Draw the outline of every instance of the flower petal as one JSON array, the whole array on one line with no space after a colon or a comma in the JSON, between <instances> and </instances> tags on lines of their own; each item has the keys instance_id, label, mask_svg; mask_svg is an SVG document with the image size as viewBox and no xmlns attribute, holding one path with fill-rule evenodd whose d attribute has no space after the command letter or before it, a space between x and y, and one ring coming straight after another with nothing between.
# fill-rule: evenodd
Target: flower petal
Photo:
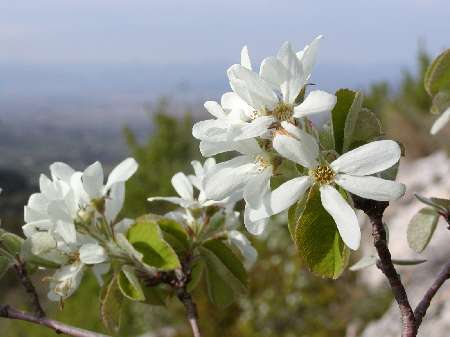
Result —
<instances>
[{"instance_id":1,"label":"flower petal","mask_svg":"<svg viewBox=\"0 0 450 337\"><path fill-rule=\"evenodd\" d=\"M370 175L387 169L391 167L399 161L401 154L400 146L395 142L391 140L379 140L361 146L344 154L331 163L331 167L335 172L346 173L353 175Z\"/></svg>"},{"instance_id":2,"label":"flower petal","mask_svg":"<svg viewBox=\"0 0 450 337\"><path fill-rule=\"evenodd\" d=\"M105 201L105 217L110 223L114 222L114 221L120 212L123 206L125 198L125 183L117 183L112 186L108 197Z\"/></svg>"},{"instance_id":3,"label":"flower petal","mask_svg":"<svg viewBox=\"0 0 450 337\"><path fill-rule=\"evenodd\" d=\"M54 180L58 179L63 181L67 183L70 183L70 179L73 173L75 173L75 170L65 163L61 162L56 162L51 165L50 164L50 169L51 175L53 179Z\"/></svg>"},{"instance_id":4,"label":"flower petal","mask_svg":"<svg viewBox=\"0 0 450 337\"><path fill-rule=\"evenodd\" d=\"M399 199L405 192L405 185L397 182L376 177L370 176L355 176L343 174L339 174L334 181L348 191L361 197L379 201L391 201Z\"/></svg>"},{"instance_id":5,"label":"flower petal","mask_svg":"<svg viewBox=\"0 0 450 337\"><path fill-rule=\"evenodd\" d=\"M176 191L183 199L188 200L193 200L193 187L191 183L185 174L181 172L178 172L172 177L171 182L173 186Z\"/></svg>"},{"instance_id":6,"label":"flower petal","mask_svg":"<svg viewBox=\"0 0 450 337\"><path fill-rule=\"evenodd\" d=\"M430 133L433 135L437 134L450 120L450 107L446 109L434 123L431 129Z\"/></svg>"},{"instance_id":7,"label":"flower petal","mask_svg":"<svg viewBox=\"0 0 450 337\"><path fill-rule=\"evenodd\" d=\"M268 83L272 85L274 89L279 90L282 84L288 76L287 70L283 65L277 58L273 57L268 57L262 61L260 69L260 77L267 81Z\"/></svg>"},{"instance_id":8,"label":"flower petal","mask_svg":"<svg viewBox=\"0 0 450 337\"><path fill-rule=\"evenodd\" d=\"M268 222L268 218L264 218L256 221L254 221L250 219L250 215L251 209L247 206L245 207L244 216L244 224L248 232L254 235L258 235L262 234L267 226Z\"/></svg>"},{"instance_id":9,"label":"flower petal","mask_svg":"<svg viewBox=\"0 0 450 337\"><path fill-rule=\"evenodd\" d=\"M82 181L83 187L86 192L89 196L89 197L93 199L98 198L102 196L102 191L103 187L104 179L103 169L101 163L97 161L85 169L82 175Z\"/></svg>"},{"instance_id":10,"label":"flower petal","mask_svg":"<svg viewBox=\"0 0 450 337\"><path fill-rule=\"evenodd\" d=\"M264 169L263 171L251 178L249 180L244 189L244 199L253 210L259 207L265 194L270 192L270 179L272 175L272 168L271 166Z\"/></svg>"},{"instance_id":11,"label":"flower petal","mask_svg":"<svg viewBox=\"0 0 450 337\"><path fill-rule=\"evenodd\" d=\"M333 218L336 224L341 237L344 242L350 249L355 250L359 248L361 237L361 232L355 212L336 189L328 185L324 185L320 187L321 201L324 208Z\"/></svg>"},{"instance_id":12,"label":"flower petal","mask_svg":"<svg viewBox=\"0 0 450 337\"><path fill-rule=\"evenodd\" d=\"M205 109L212 115L218 119L221 119L226 118L226 115L222 108L220 104L219 104L215 101L206 101L204 104Z\"/></svg>"},{"instance_id":13,"label":"flower petal","mask_svg":"<svg viewBox=\"0 0 450 337\"><path fill-rule=\"evenodd\" d=\"M224 141L228 140L228 135L231 124L227 121L223 119L212 119L208 120L205 120L195 123L192 129L192 135L196 138L202 140L213 141L217 142L220 141Z\"/></svg>"},{"instance_id":14,"label":"flower petal","mask_svg":"<svg viewBox=\"0 0 450 337\"><path fill-rule=\"evenodd\" d=\"M287 209L302 197L305 192L311 185L311 181L310 177L302 176L290 180L284 183L272 192L267 195L262 202L262 204L256 209L249 209L249 219L253 221L257 221L279 213Z\"/></svg>"},{"instance_id":15,"label":"flower petal","mask_svg":"<svg viewBox=\"0 0 450 337\"><path fill-rule=\"evenodd\" d=\"M135 159L130 157L123 161L113 169L109 175L105 188L105 191L109 190L109 189L113 184L125 182L137 171L138 165Z\"/></svg>"},{"instance_id":16,"label":"flower petal","mask_svg":"<svg viewBox=\"0 0 450 337\"><path fill-rule=\"evenodd\" d=\"M250 70L252 70L252 66L251 61L249 56L248 47L246 46L244 46L241 51L241 65L246 68Z\"/></svg>"},{"instance_id":17,"label":"flower petal","mask_svg":"<svg viewBox=\"0 0 450 337\"><path fill-rule=\"evenodd\" d=\"M312 71L313 68L316 62L317 55L320 42L322 40L323 36L319 35L308 45L304 48L302 52L298 53L297 52L297 56L300 60L303 66L304 76L305 74L305 80L308 80Z\"/></svg>"},{"instance_id":18,"label":"flower petal","mask_svg":"<svg viewBox=\"0 0 450 337\"><path fill-rule=\"evenodd\" d=\"M59 220L56 225L55 229L55 233L59 234L59 235L63 240L65 243L70 244L75 244L77 236L75 226L73 223Z\"/></svg>"},{"instance_id":19,"label":"flower petal","mask_svg":"<svg viewBox=\"0 0 450 337\"><path fill-rule=\"evenodd\" d=\"M277 55L278 59L285 68L287 72L287 76L282 83L280 88L283 96L283 100L288 103L293 103L299 94L304 85L303 67L299 59L298 59L289 42L287 42L282 45Z\"/></svg>"},{"instance_id":20,"label":"flower petal","mask_svg":"<svg viewBox=\"0 0 450 337\"><path fill-rule=\"evenodd\" d=\"M336 103L337 99L335 95L319 90L315 90L310 92L303 102L294 108L294 117L299 118L304 117L308 115L320 113L332 110Z\"/></svg>"},{"instance_id":21,"label":"flower petal","mask_svg":"<svg viewBox=\"0 0 450 337\"><path fill-rule=\"evenodd\" d=\"M253 266L257 259L258 254L255 248L251 244L251 243L245 235L239 231L235 230L228 231L228 238L231 244L235 246L240 252L244 258L246 268L250 268Z\"/></svg>"},{"instance_id":22,"label":"flower petal","mask_svg":"<svg viewBox=\"0 0 450 337\"><path fill-rule=\"evenodd\" d=\"M84 245L80 247L79 252L80 257L80 261L85 264L97 264L102 263L107 260L107 255L105 249L101 246L98 244L84 244Z\"/></svg>"},{"instance_id":23,"label":"flower petal","mask_svg":"<svg viewBox=\"0 0 450 337\"><path fill-rule=\"evenodd\" d=\"M221 200L232 194L232 193L242 189L252 176L256 174L257 170L256 164L254 162L252 157L243 155L222 163L217 164L205 178L204 185L205 183L205 195L208 200Z\"/></svg>"},{"instance_id":24,"label":"flower petal","mask_svg":"<svg viewBox=\"0 0 450 337\"><path fill-rule=\"evenodd\" d=\"M308 168L312 168L318 165L317 159L318 155L318 146L311 146L311 142L312 143L316 142L306 141L303 142L298 140L293 137L282 134L276 134L273 140L273 147L279 154L288 159L303 166ZM310 138L305 136L304 139L308 139Z\"/></svg>"},{"instance_id":25,"label":"flower petal","mask_svg":"<svg viewBox=\"0 0 450 337\"><path fill-rule=\"evenodd\" d=\"M267 132L269 127L275 120L273 116L262 116L257 118L249 123L244 123L232 126L230 131L232 139L236 141L243 140L260 136Z\"/></svg>"},{"instance_id":26,"label":"flower petal","mask_svg":"<svg viewBox=\"0 0 450 337\"><path fill-rule=\"evenodd\" d=\"M200 143L199 148L201 153L204 157L208 157L213 156L218 154L235 150L235 145L233 141L214 142L203 140L201 140Z\"/></svg>"}]
</instances>

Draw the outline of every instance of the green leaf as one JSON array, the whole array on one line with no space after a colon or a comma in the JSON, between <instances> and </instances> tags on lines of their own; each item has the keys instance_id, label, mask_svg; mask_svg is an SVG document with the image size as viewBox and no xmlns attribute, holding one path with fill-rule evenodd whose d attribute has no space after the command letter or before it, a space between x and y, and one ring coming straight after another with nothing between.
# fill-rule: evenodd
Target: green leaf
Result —
<instances>
[{"instance_id":1,"label":"green leaf","mask_svg":"<svg viewBox=\"0 0 450 337\"><path fill-rule=\"evenodd\" d=\"M124 265L121 270L118 277L118 285L120 290L124 296L133 301L145 301L145 296L139 281L132 267L130 266Z\"/></svg>"},{"instance_id":2,"label":"green leaf","mask_svg":"<svg viewBox=\"0 0 450 337\"><path fill-rule=\"evenodd\" d=\"M150 221L143 221L137 223L129 229L127 236L128 240L137 251L143 255L143 262L148 265L162 270L172 270L180 267L180 262L177 255L172 247L163 239L163 235L157 223Z\"/></svg>"},{"instance_id":3,"label":"green leaf","mask_svg":"<svg viewBox=\"0 0 450 337\"><path fill-rule=\"evenodd\" d=\"M357 262L350 267L349 270L354 271L356 271L364 269L369 267L375 265L377 261L377 257L373 255L367 255L369 256L364 256Z\"/></svg>"},{"instance_id":4,"label":"green leaf","mask_svg":"<svg viewBox=\"0 0 450 337\"><path fill-rule=\"evenodd\" d=\"M446 110L450 105L450 89L448 90L442 90L440 91L433 97L431 110L430 110L432 114L440 114Z\"/></svg>"},{"instance_id":5,"label":"green leaf","mask_svg":"<svg viewBox=\"0 0 450 337\"><path fill-rule=\"evenodd\" d=\"M359 111L356 118L356 121L352 122L354 125L350 128L346 132L344 139L344 152L348 151L365 144L368 142L378 139L383 134L381 121L379 119L373 112L364 108Z\"/></svg>"},{"instance_id":6,"label":"green leaf","mask_svg":"<svg viewBox=\"0 0 450 337\"><path fill-rule=\"evenodd\" d=\"M11 264L11 263L10 259L4 256L0 256L0 280L8 270L10 268Z\"/></svg>"},{"instance_id":7,"label":"green leaf","mask_svg":"<svg viewBox=\"0 0 450 337\"><path fill-rule=\"evenodd\" d=\"M191 274L191 279L187 286L187 290L190 292L194 290L199 284L203 275L203 274L205 267L205 262L201 259L199 259L193 264Z\"/></svg>"},{"instance_id":8,"label":"green leaf","mask_svg":"<svg viewBox=\"0 0 450 337\"><path fill-rule=\"evenodd\" d=\"M337 102L332 112L332 122L334 139L335 149L338 153L343 153L345 148L350 145L346 135L352 136L359 113L362 107L363 98L361 93L353 91L349 89L340 89L335 93L337 97Z\"/></svg>"},{"instance_id":9,"label":"green leaf","mask_svg":"<svg viewBox=\"0 0 450 337\"><path fill-rule=\"evenodd\" d=\"M320 143L324 148L326 150L334 150L335 148L335 143L333 133L333 129L331 123L326 123L319 132L319 139Z\"/></svg>"},{"instance_id":10,"label":"green leaf","mask_svg":"<svg viewBox=\"0 0 450 337\"><path fill-rule=\"evenodd\" d=\"M423 203L430 206L435 209L436 209L437 212L441 212L445 213L449 211L450 209L450 200L438 198L429 198L421 196L417 194L415 194L416 198L422 202Z\"/></svg>"},{"instance_id":11,"label":"green leaf","mask_svg":"<svg viewBox=\"0 0 450 337\"><path fill-rule=\"evenodd\" d=\"M117 279L118 277L116 273L105 283L101 290L100 297L100 313L101 319L104 325L111 333L116 334L118 333L120 326L122 307L124 297L122 295L119 289Z\"/></svg>"},{"instance_id":12,"label":"green leaf","mask_svg":"<svg viewBox=\"0 0 450 337\"><path fill-rule=\"evenodd\" d=\"M315 274L325 277L336 279L341 275L348 262L349 254L349 250L343 242L340 236L335 223L333 219L323 207L321 203L319 188L314 186L310 190L305 207L300 217L297 221L295 232L295 242L299 253L307 268Z\"/></svg>"},{"instance_id":13,"label":"green leaf","mask_svg":"<svg viewBox=\"0 0 450 337\"><path fill-rule=\"evenodd\" d=\"M169 243L176 252L183 252L189 248L189 243L188 236L183 226L172 219L162 218L157 222L159 226L162 231L164 239Z\"/></svg>"},{"instance_id":14,"label":"green leaf","mask_svg":"<svg viewBox=\"0 0 450 337\"><path fill-rule=\"evenodd\" d=\"M414 259L408 260L396 259L392 259L392 263L396 265L406 266L410 266L417 265L421 264L427 261L428 260L419 259L421 260L412 260Z\"/></svg>"},{"instance_id":15,"label":"green leaf","mask_svg":"<svg viewBox=\"0 0 450 337\"><path fill-rule=\"evenodd\" d=\"M169 296L170 292L170 288L169 290L166 285L157 285L159 286L146 287L142 288L145 296L145 303L151 305L156 305L163 306L166 304L166 300Z\"/></svg>"},{"instance_id":16,"label":"green leaf","mask_svg":"<svg viewBox=\"0 0 450 337\"><path fill-rule=\"evenodd\" d=\"M226 306L230 304L234 301L236 295L246 292L247 288L247 273L241 261L236 256L231 249L227 247L224 243L218 240L208 240L199 250L206 264L206 278L209 297L212 303L221 306Z\"/></svg>"},{"instance_id":17,"label":"green leaf","mask_svg":"<svg viewBox=\"0 0 450 337\"><path fill-rule=\"evenodd\" d=\"M6 232L4 232L0 237L0 242L3 247L11 254L15 256L20 254L22 246L24 239L12 233Z\"/></svg>"},{"instance_id":18,"label":"green leaf","mask_svg":"<svg viewBox=\"0 0 450 337\"><path fill-rule=\"evenodd\" d=\"M424 85L426 90L430 96L433 96L441 90L450 88L450 49L447 49L436 58L427 69L424 80Z\"/></svg>"},{"instance_id":19,"label":"green leaf","mask_svg":"<svg viewBox=\"0 0 450 337\"><path fill-rule=\"evenodd\" d=\"M439 215L433 208L427 208L422 208L411 220L408 227L407 234L407 238L410 248L419 253L420 253L426 248L430 241L434 233L438 221Z\"/></svg>"},{"instance_id":20,"label":"green leaf","mask_svg":"<svg viewBox=\"0 0 450 337\"><path fill-rule=\"evenodd\" d=\"M55 269L60 267L60 264L62 264L67 261L65 261L64 256L61 256L61 263L58 263L54 261L49 260L43 257L35 255L32 252L32 244L31 239L26 239L28 240L25 240L22 246L21 255L22 259L35 266L47 268L51 268Z\"/></svg>"}]
</instances>

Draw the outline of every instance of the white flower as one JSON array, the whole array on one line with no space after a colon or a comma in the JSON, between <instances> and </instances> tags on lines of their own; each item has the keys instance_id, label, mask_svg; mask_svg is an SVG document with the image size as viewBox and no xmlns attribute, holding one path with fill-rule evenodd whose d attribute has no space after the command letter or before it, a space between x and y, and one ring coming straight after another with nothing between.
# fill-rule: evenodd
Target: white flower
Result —
<instances>
[{"instance_id":1,"label":"white flower","mask_svg":"<svg viewBox=\"0 0 450 337\"><path fill-rule=\"evenodd\" d=\"M372 176L371 175L388 169L399 161L401 153L399 145L392 140L384 140L368 143L344 154L329 164L321 157L318 145L315 139L310 135L288 123L283 123L283 128L290 134L277 133L274 138L273 145L275 150L284 157L309 169L309 175L295 178L286 182L276 189L267 197L259 208L250 210L247 215L248 219L253 222L261 221L288 208L303 196L307 189L313 184L318 184L320 189L322 205L333 218L344 242L349 248L356 250L359 246L361 234L356 215L354 211L334 186L338 185L349 192L364 198L382 201L388 201L397 199L405 193L405 185L396 182Z\"/></svg>"},{"instance_id":2,"label":"white flower","mask_svg":"<svg viewBox=\"0 0 450 337\"><path fill-rule=\"evenodd\" d=\"M269 57L263 60L259 74L253 71L246 46L241 53L241 65L236 64L230 67L227 72L233 93L227 93L223 95L221 105L216 102L206 102L205 107L216 119L208 120L197 123L193 128L193 136L204 142L221 142L233 140L240 140L258 137L266 138L270 136L269 128L275 123L331 110L336 102L336 96L325 92L317 90L313 91L299 104L296 100L309 79L315 62L319 43L322 37L318 36L312 43L296 54L289 43L285 43L281 48L276 57Z\"/></svg>"},{"instance_id":3,"label":"white flower","mask_svg":"<svg viewBox=\"0 0 450 337\"><path fill-rule=\"evenodd\" d=\"M434 123L431 129L430 133L433 135L437 134L440 130L444 128L444 127L450 120L450 107L444 111Z\"/></svg>"}]
</instances>

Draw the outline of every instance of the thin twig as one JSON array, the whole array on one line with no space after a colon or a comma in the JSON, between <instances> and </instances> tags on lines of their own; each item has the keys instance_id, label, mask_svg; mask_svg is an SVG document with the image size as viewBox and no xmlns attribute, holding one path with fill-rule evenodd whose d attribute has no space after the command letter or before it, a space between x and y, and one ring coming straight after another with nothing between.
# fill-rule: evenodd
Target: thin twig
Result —
<instances>
[{"instance_id":1,"label":"thin twig","mask_svg":"<svg viewBox=\"0 0 450 337\"><path fill-rule=\"evenodd\" d=\"M19 279L29 297L30 302L33 308L35 314L39 317L44 317L46 316L45 312L42 307L36 290L28 274L25 263L17 256L17 261L14 265L14 268Z\"/></svg>"},{"instance_id":2,"label":"thin twig","mask_svg":"<svg viewBox=\"0 0 450 337\"><path fill-rule=\"evenodd\" d=\"M53 320L44 317L40 317L34 314L26 312L21 311L6 305L7 306L0 305L0 317L17 320L27 321L32 323L47 327L53 330L57 333L61 333L65 334L69 336L78 337L109 337L109 336L102 334L78 328Z\"/></svg>"},{"instance_id":3,"label":"thin twig","mask_svg":"<svg viewBox=\"0 0 450 337\"><path fill-rule=\"evenodd\" d=\"M417 328L414 313L410 304L406 291L398 273L393 265L391 255L387 244L386 233L382 220L383 214L389 203L365 199L355 196L353 196L355 207L364 211L368 216L372 224L372 234L375 247L379 256L378 266L388 280L395 299L398 305L401 314L402 322L402 337L415 337L417 334Z\"/></svg>"},{"instance_id":4,"label":"thin twig","mask_svg":"<svg viewBox=\"0 0 450 337\"><path fill-rule=\"evenodd\" d=\"M186 286L177 290L177 295L178 297L185 307L186 311L187 318L190 324L193 334L194 337L201 337L201 336L198 324L198 317L196 305L193 301L191 294L186 290Z\"/></svg>"},{"instance_id":5,"label":"thin twig","mask_svg":"<svg viewBox=\"0 0 450 337\"><path fill-rule=\"evenodd\" d=\"M426 292L423 298L419 303L416 308L414 312L417 327L419 327L422 322L422 320L426 313L428 308L430 305L433 298L441 287L450 277L450 262L448 262L441 271L431 286Z\"/></svg>"}]
</instances>

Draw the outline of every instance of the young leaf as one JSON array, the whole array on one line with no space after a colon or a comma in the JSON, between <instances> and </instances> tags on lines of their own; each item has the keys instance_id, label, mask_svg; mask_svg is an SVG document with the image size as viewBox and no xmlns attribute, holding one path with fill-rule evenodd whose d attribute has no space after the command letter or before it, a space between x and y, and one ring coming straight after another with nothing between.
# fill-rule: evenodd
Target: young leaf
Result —
<instances>
[{"instance_id":1,"label":"young leaf","mask_svg":"<svg viewBox=\"0 0 450 337\"><path fill-rule=\"evenodd\" d=\"M226 306L233 302L235 295L246 291L247 287L247 274L243 265L230 248L229 248L222 242L218 240L209 240L200 247L201 254L206 264L206 277L209 297L214 304L221 306Z\"/></svg>"},{"instance_id":2,"label":"young leaf","mask_svg":"<svg viewBox=\"0 0 450 337\"><path fill-rule=\"evenodd\" d=\"M410 248L419 253L420 253L426 248L430 241L435 230L438 221L439 215L433 208L427 208L422 208L412 219L409 224L407 232L407 238Z\"/></svg>"},{"instance_id":3,"label":"young leaf","mask_svg":"<svg viewBox=\"0 0 450 337\"><path fill-rule=\"evenodd\" d=\"M22 245L24 241L24 239L12 233L6 232L4 232L0 237L0 242L2 245L10 254L15 255L19 255L21 251Z\"/></svg>"},{"instance_id":4,"label":"young leaf","mask_svg":"<svg viewBox=\"0 0 450 337\"><path fill-rule=\"evenodd\" d=\"M158 221L158 224L163 234L164 239L171 245L176 252L182 252L189 248L188 236L183 226L172 219L163 218Z\"/></svg>"},{"instance_id":5,"label":"young leaf","mask_svg":"<svg viewBox=\"0 0 450 337\"><path fill-rule=\"evenodd\" d=\"M435 209L439 212L444 212L444 213L450 210L450 200L443 199L437 198L428 198L415 194L416 198L422 202L423 203L430 206Z\"/></svg>"},{"instance_id":6,"label":"young leaf","mask_svg":"<svg viewBox=\"0 0 450 337\"><path fill-rule=\"evenodd\" d=\"M124 265L121 270L118 277L118 284L119 288L123 295L133 301L145 301L145 296L139 281L134 272L133 267Z\"/></svg>"},{"instance_id":7,"label":"young leaf","mask_svg":"<svg viewBox=\"0 0 450 337\"><path fill-rule=\"evenodd\" d=\"M424 81L424 85L426 90L430 96L433 96L441 90L444 89L450 89L450 49L447 49L436 58L428 68L425 75Z\"/></svg>"},{"instance_id":8,"label":"young leaf","mask_svg":"<svg viewBox=\"0 0 450 337\"><path fill-rule=\"evenodd\" d=\"M187 290L190 292L192 291L197 287L201 280L205 267L205 263L202 259L198 259L192 266L191 279L187 286Z\"/></svg>"},{"instance_id":9,"label":"young leaf","mask_svg":"<svg viewBox=\"0 0 450 337\"><path fill-rule=\"evenodd\" d=\"M159 227L156 222L148 221L143 221L137 223L128 230L127 239L136 250L143 255L143 262L148 265L163 270L172 270L180 267L180 262L177 255L172 247L163 239L163 235Z\"/></svg>"},{"instance_id":10,"label":"young leaf","mask_svg":"<svg viewBox=\"0 0 450 337\"><path fill-rule=\"evenodd\" d=\"M373 255L367 255L369 256L364 256L357 262L350 267L349 270L354 271L356 271L364 269L371 266L375 265L377 260L377 257Z\"/></svg>"},{"instance_id":11,"label":"young leaf","mask_svg":"<svg viewBox=\"0 0 450 337\"><path fill-rule=\"evenodd\" d=\"M356 121L352 122L353 126L352 128L349 126L344 138L344 152L351 150L357 147L365 144L370 141L377 139L383 134L381 122L377 116L371 111L367 109L363 108L359 112L356 117Z\"/></svg>"},{"instance_id":12,"label":"young leaf","mask_svg":"<svg viewBox=\"0 0 450 337\"><path fill-rule=\"evenodd\" d=\"M332 122L334 139L335 149L338 153L343 153L344 145L348 146L349 140L345 140L346 135L352 135L360 111L362 107L362 94L348 89L340 89L335 94L337 97L337 102L332 112Z\"/></svg>"},{"instance_id":13,"label":"young leaf","mask_svg":"<svg viewBox=\"0 0 450 337\"><path fill-rule=\"evenodd\" d=\"M144 303L151 305L155 305L162 306L166 305L166 299L169 297L170 293L170 289L165 285L157 285L159 286L146 287L142 288L145 296L145 301Z\"/></svg>"},{"instance_id":14,"label":"young leaf","mask_svg":"<svg viewBox=\"0 0 450 337\"><path fill-rule=\"evenodd\" d=\"M100 296L100 315L103 323L106 328L112 333L117 334L120 328L121 312L123 301L123 297L119 289L117 280L118 276L114 274L104 285L101 291Z\"/></svg>"},{"instance_id":15,"label":"young leaf","mask_svg":"<svg viewBox=\"0 0 450 337\"><path fill-rule=\"evenodd\" d=\"M407 266L409 266L421 264L427 261L428 260L406 260L396 259L392 259L392 263L396 265Z\"/></svg>"},{"instance_id":16,"label":"young leaf","mask_svg":"<svg viewBox=\"0 0 450 337\"><path fill-rule=\"evenodd\" d=\"M0 256L0 280L11 266L11 260L4 256Z\"/></svg>"},{"instance_id":17,"label":"young leaf","mask_svg":"<svg viewBox=\"0 0 450 337\"><path fill-rule=\"evenodd\" d=\"M341 275L348 262L349 254L349 250L343 242L340 236L335 223L333 219L323 207L321 202L319 189L314 187L310 190L304 210L297 222L295 233L295 242L299 253L307 268L315 274L325 277L336 279Z\"/></svg>"}]
</instances>

